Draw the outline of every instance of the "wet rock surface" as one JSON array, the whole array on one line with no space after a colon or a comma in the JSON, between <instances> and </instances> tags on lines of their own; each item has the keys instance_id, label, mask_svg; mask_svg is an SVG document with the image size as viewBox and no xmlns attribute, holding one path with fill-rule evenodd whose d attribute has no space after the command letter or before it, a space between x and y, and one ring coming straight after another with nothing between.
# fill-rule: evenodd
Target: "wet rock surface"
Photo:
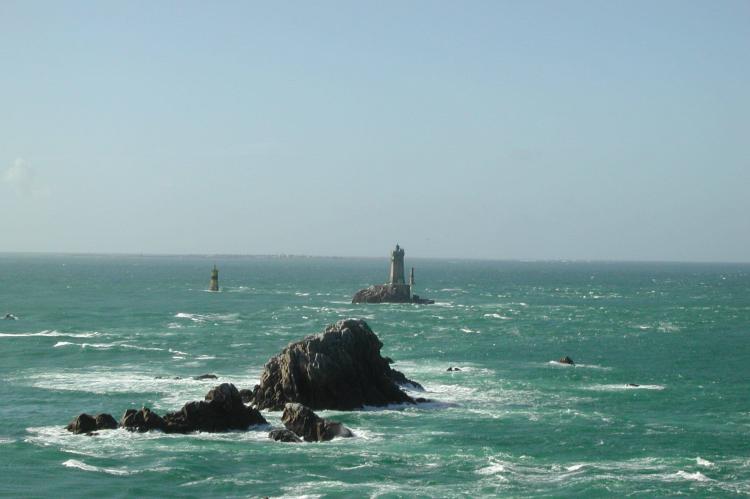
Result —
<instances>
[{"instance_id":1,"label":"wet rock surface","mask_svg":"<svg viewBox=\"0 0 750 499\"><path fill-rule=\"evenodd\" d=\"M270 431L268 435L270 439L277 441L289 443L299 443L303 441L292 431L288 429L276 429L271 431Z\"/></svg>"},{"instance_id":2,"label":"wet rock surface","mask_svg":"<svg viewBox=\"0 0 750 499\"><path fill-rule=\"evenodd\" d=\"M417 295L411 295L409 286L403 285L384 284L380 285L374 285L358 291L352 298L352 303L406 303L431 304L435 301L421 298Z\"/></svg>"},{"instance_id":3,"label":"wet rock surface","mask_svg":"<svg viewBox=\"0 0 750 499\"><path fill-rule=\"evenodd\" d=\"M271 358L266 364L260 380L254 391L254 402L258 409L282 410L290 402L302 404L315 410L321 409L353 410L367 405L381 406L393 403L414 403L413 399L399 388L398 384L411 385L418 389L422 387L390 367L388 360L380 355L382 344L364 320L346 319L327 327L323 333L305 338L289 345L279 354Z\"/></svg>"},{"instance_id":4,"label":"wet rock surface","mask_svg":"<svg viewBox=\"0 0 750 499\"><path fill-rule=\"evenodd\" d=\"M164 431L171 432L185 433L197 431L212 432L221 432L231 430L244 430L253 425L266 424L266 420L256 409L245 406L238 390L233 384L223 383L207 393L204 401L195 401L186 403L181 410L165 415L164 419L165 423Z\"/></svg>"},{"instance_id":5,"label":"wet rock surface","mask_svg":"<svg viewBox=\"0 0 750 499\"><path fill-rule=\"evenodd\" d=\"M107 429L115 429L118 425L116 420L109 414L102 413L94 416L84 413L82 413L71 421L65 428L69 431L78 434L87 434L98 430Z\"/></svg>"},{"instance_id":6,"label":"wet rock surface","mask_svg":"<svg viewBox=\"0 0 750 499\"><path fill-rule=\"evenodd\" d=\"M309 408L297 403L286 403L282 416L282 422L287 429L308 442L315 442L328 441L336 437L348 438L353 436L352 432L341 423L324 419L318 416Z\"/></svg>"}]
</instances>

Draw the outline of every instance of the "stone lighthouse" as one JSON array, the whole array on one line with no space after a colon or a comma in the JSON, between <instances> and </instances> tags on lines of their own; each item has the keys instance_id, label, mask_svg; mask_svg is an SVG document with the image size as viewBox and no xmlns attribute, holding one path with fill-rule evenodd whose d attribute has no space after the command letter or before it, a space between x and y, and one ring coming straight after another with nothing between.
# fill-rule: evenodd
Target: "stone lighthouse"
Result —
<instances>
[{"instance_id":1,"label":"stone lighthouse","mask_svg":"<svg viewBox=\"0 0 750 499\"><path fill-rule=\"evenodd\" d=\"M406 285L404 270L404 249L397 244L395 248L391 253L390 275L389 280L389 284L394 285Z\"/></svg>"},{"instance_id":2,"label":"stone lighthouse","mask_svg":"<svg viewBox=\"0 0 750 499\"><path fill-rule=\"evenodd\" d=\"M209 287L209 291L217 292L219 291L218 272L216 265L214 265L214 267L211 273L211 278Z\"/></svg>"}]
</instances>

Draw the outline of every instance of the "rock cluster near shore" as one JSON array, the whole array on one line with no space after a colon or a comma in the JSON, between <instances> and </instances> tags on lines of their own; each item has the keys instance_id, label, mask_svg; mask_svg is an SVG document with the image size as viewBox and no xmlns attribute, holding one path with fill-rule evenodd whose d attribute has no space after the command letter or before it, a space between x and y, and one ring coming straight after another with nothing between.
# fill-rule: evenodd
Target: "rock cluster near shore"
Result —
<instances>
[{"instance_id":1,"label":"rock cluster near shore","mask_svg":"<svg viewBox=\"0 0 750 499\"><path fill-rule=\"evenodd\" d=\"M167 414L163 417L145 407L139 410L128 409L119 422L119 426L132 431L144 432L154 430L158 430L168 433L188 433L197 431L212 432L221 432L231 430L244 430L254 425L267 424L267 422L257 409L244 405L238 390L233 384L225 383L215 387L207 393L204 400L188 402L178 411ZM110 414L100 414L94 418L87 414L80 414L65 428L74 433L91 433L96 430L117 428L118 424Z\"/></svg>"},{"instance_id":2,"label":"rock cluster near shore","mask_svg":"<svg viewBox=\"0 0 750 499\"><path fill-rule=\"evenodd\" d=\"M382 344L364 320L349 319L339 321L327 328L322 334L311 336L289 345L279 354L268 361L261 376L260 383L254 390L254 403L260 409L283 410L287 403L300 403L313 409L354 410L367 405L380 406L395 403L416 403L413 399L399 388L398 384L408 384L420 390L420 385L408 379L401 373L391 368L387 359L380 355Z\"/></svg>"},{"instance_id":3,"label":"rock cluster near shore","mask_svg":"<svg viewBox=\"0 0 750 499\"><path fill-rule=\"evenodd\" d=\"M272 430L268 437L281 442L326 441L336 437L352 437L351 431L340 423L321 418L314 413L312 409L331 409L346 410L359 409L366 405L381 406L393 403L417 403L425 399L413 400L398 385L409 385L414 389L422 390L421 386L390 366L393 361L380 355L382 344L364 320L347 319L331 325L321 334L310 336L289 345L266 363L260 382L253 390L238 390L233 384L223 383L211 389L201 401L188 402L179 410L161 416L148 408L128 409L118 423L110 414L89 415L84 413L78 416L66 426L67 430L77 434L94 434L99 430L121 427L132 431L143 432L155 430L167 433L220 432L235 430L246 430L252 426L268 424L259 409L283 410L282 421L286 428ZM213 379L214 375L203 375L201 379Z\"/></svg>"}]
</instances>

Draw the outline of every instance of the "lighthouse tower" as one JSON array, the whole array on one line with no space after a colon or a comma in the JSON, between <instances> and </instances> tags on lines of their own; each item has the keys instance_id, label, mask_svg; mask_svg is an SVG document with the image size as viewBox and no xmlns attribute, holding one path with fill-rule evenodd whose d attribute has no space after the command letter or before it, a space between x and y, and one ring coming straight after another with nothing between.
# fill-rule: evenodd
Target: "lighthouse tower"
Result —
<instances>
[{"instance_id":1,"label":"lighthouse tower","mask_svg":"<svg viewBox=\"0 0 750 499\"><path fill-rule=\"evenodd\" d=\"M397 244L395 248L391 253L391 260L390 271L389 284L394 285L404 285L406 284L404 272L404 249Z\"/></svg>"},{"instance_id":2,"label":"lighthouse tower","mask_svg":"<svg viewBox=\"0 0 750 499\"><path fill-rule=\"evenodd\" d=\"M209 287L209 291L219 292L218 271L216 265L214 265L214 267L211 273L211 278Z\"/></svg>"}]
</instances>

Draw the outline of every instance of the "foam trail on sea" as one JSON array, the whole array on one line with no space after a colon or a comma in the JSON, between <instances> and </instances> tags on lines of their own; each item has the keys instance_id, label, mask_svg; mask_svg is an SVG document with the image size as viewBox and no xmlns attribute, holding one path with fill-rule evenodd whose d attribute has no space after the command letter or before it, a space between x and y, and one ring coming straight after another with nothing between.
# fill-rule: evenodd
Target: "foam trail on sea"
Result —
<instances>
[{"instance_id":1,"label":"foam trail on sea","mask_svg":"<svg viewBox=\"0 0 750 499\"><path fill-rule=\"evenodd\" d=\"M0 333L0 337L60 337L83 338L89 338L99 336L100 332L71 333L67 333L54 330L45 330L37 333Z\"/></svg>"}]
</instances>

